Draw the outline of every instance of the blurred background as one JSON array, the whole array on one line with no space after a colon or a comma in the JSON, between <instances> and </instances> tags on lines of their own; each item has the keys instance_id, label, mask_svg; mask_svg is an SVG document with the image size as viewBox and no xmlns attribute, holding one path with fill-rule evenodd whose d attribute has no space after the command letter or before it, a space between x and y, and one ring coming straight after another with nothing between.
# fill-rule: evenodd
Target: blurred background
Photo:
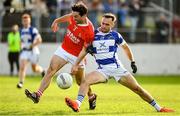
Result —
<instances>
[{"instance_id":1,"label":"blurred background","mask_svg":"<svg viewBox=\"0 0 180 116\"><path fill-rule=\"evenodd\" d=\"M99 26L100 18L103 13L110 12L115 13L117 17L117 24L115 28L118 31L123 35L127 42L136 43L179 43L180 39L180 17L179 19L180 11L180 0L82 0L88 5L89 11L88 16L96 28ZM0 0L0 42L6 42L6 38L7 34L10 30L12 25L15 24L21 25L21 17L22 13L27 12L31 14L33 19L32 21L32 25L36 26L42 34L44 42L55 42L62 41L63 37L58 35L63 35L65 31L62 27L67 26L62 24L61 30L59 30L61 34L55 34L50 30L50 26L53 20L58 17L70 12L71 11L70 6L79 0ZM160 32L163 30L164 34Z\"/></svg>"},{"instance_id":2,"label":"blurred background","mask_svg":"<svg viewBox=\"0 0 180 116\"><path fill-rule=\"evenodd\" d=\"M103 13L111 12L117 15L117 20L116 25L114 29L121 33L125 40L131 45L140 68L139 69L139 73L146 74L180 74L180 63L178 59L180 59L180 45L179 47L180 39L180 0L81 0L88 6L89 10L88 16L96 28L99 26L101 17ZM9 69L8 68L8 64L4 62L6 58L6 50L7 46L5 44L7 41L7 35L11 30L12 25L17 24L21 27L21 15L25 12L30 13L32 17L32 25L38 28L40 32L43 39L43 45L47 47L51 54L48 54L46 50L42 47L41 48L42 54L40 63L46 67L49 63L48 56L51 56L57 46L57 43L60 43L63 39L64 35L66 31L66 24L60 25L60 29L57 33L53 33L50 28L51 24L54 19L70 12L71 12L70 6L79 0L0 0L0 40L1 44L0 49L0 67L2 67L0 74L7 74ZM52 43L55 43L55 47L53 47ZM125 65L129 65L125 60ZM121 59L123 62L124 58ZM44 60L45 57L47 60Z\"/></svg>"}]
</instances>

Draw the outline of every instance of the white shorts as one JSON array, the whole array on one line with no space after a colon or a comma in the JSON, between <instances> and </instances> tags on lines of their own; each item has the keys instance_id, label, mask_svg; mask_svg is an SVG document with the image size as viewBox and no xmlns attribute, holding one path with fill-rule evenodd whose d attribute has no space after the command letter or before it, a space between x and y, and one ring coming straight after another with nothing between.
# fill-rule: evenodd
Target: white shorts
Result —
<instances>
[{"instance_id":1,"label":"white shorts","mask_svg":"<svg viewBox=\"0 0 180 116\"><path fill-rule=\"evenodd\" d=\"M114 69L110 68L107 68L97 69L97 71L104 75L105 79L107 80L111 78L113 78L117 81L119 81L122 76L128 76L126 75L130 74L124 67L120 67L118 68L112 68Z\"/></svg>"},{"instance_id":2,"label":"white shorts","mask_svg":"<svg viewBox=\"0 0 180 116\"><path fill-rule=\"evenodd\" d=\"M72 64L76 64L75 63L77 59L77 57L71 54L66 51L60 46L61 47L58 47L54 54L62 58L66 61ZM78 65L81 65L82 68L86 67L84 66L86 65L82 62Z\"/></svg>"},{"instance_id":3,"label":"white shorts","mask_svg":"<svg viewBox=\"0 0 180 116\"><path fill-rule=\"evenodd\" d=\"M37 64L39 60L39 54L36 54L31 51L22 51L20 54L20 60L27 60L33 64Z\"/></svg>"}]
</instances>

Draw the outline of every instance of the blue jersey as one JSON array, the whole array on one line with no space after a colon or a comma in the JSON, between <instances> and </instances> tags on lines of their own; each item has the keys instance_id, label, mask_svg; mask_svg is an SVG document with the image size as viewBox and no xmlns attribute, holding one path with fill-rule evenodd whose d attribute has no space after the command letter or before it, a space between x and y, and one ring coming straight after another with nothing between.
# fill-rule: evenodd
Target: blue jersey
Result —
<instances>
[{"instance_id":1,"label":"blue jersey","mask_svg":"<svg viewBox=\"0 0 180 116\"><path fill-rule=\"evenodd\" d=\"M21 41L22 45L22 49L30 49L30 47L32 44L34 40L34 38L35 40L38 35L39 37L39 33L37 29L33 27L28 27L30 28L22 28L20 31Z\"/></svg>"},{"instance_id":2,"label":"blue jersey","mask_svg":"<svg viewBox=\"0 0 180 116\"><path fill-rule=\"evenodd\" d=\"M118 45L124 44L125 42L121 35L117 32L112 30L110 32L106 33L104 33L98 30L98 29L96 30L95 31L95 38L93 42L93 50L94 56L96 60L96 61L99 66L98 68L108 67L111 68L119 68L121 64L120 60L118 58L117 51Z\"/></svg>"}]
</instances>

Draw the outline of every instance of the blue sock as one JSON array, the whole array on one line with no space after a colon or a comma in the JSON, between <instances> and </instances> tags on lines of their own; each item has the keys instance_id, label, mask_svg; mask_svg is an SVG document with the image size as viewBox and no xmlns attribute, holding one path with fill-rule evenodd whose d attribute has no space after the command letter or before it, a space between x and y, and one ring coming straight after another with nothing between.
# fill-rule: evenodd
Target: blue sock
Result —
<instances>
[{"instance_id":1,"label":"blue sock","mask_svg":"<svg viewBox=\"0 0 180 116\"><path fill-rule=\"evenodd\" d=\"M78 104L79 108L81 104L84 99L85 96L81 95L78 95L77 98L77 100L76 100Z\"/></svg>"},{"instance_id":2,"label":"blue sock","mask_svg":"<svg viewBox=\"0 0 180 116\"><path fill-rule=\"evenodd\" d=\"M155 100L153 100L149 103L158 111L160 111L161 107L157 104Z\"/></svg>"},{"instance_id":3,"label":"blue sock","mask_svg":"<svg viewBox=\"0 0 180 116\"><path fill-rule=\"evenodd\" d=\"M77 98L77 100L81 102L81 104L84 98L84 96L82 95L78 95Z\"/></svg>"}]
</instances>

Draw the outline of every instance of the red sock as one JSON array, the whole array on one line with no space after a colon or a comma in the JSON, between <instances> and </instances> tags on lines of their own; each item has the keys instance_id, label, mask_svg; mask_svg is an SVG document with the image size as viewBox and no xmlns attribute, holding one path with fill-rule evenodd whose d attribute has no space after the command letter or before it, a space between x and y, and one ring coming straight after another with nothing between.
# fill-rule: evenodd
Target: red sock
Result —
<instances>
[{"instance_id":1,"label":"red sock","mask_svg":"<svg viewBox=\"0 0 180 116\"><path fill-rule=\"evenodd\" d=\"M94 98L94 94L91 95L87 97L89 98L90 99Z\"/></svg>"},{"instance_id":2,"label":"red sock","mask_svg":"<svg viewBox=\"0 0 180 116\"><path fill-rule=\"evenodd\" d=\"M41 97L43 93L39 90L36 92L39 97Z\"/></svg>"}]
</instances>

